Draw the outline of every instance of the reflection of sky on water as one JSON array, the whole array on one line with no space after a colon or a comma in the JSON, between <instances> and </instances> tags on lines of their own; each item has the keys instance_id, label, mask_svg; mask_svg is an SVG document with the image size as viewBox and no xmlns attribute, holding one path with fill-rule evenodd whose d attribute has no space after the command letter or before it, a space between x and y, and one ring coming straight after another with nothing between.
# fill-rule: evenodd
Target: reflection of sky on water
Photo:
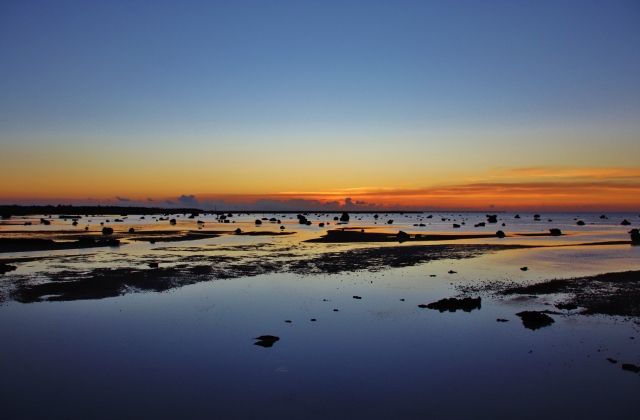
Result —
<instances>
[{"instance_id":1,"label":"reflection of sky on water","mask_svg":"<svg viewBox=\"0 0 640 420\"><path fill-rule=\"evenodd\" d=\"M502 251L471 259L434 261L420 266L369 273L312 276L276 275L204 282L163 293L132 294L110 299L22 305L12 302L0 308L0 358L3 362L0 398L4 418L138 418L142 416L157 418L421 418L430 417L607 418L614 412L616 418L636 418L640 376L620 370L621 363L640 364L638 325L604 317L568 317L553 315L554 325L535 331L525 329L515 313L524 310L553 309L554 297L494 300L483 298L481 311L444 313L416 306L456 294L455 286L489 280L525 281L627 270L640 270L640 246L596 246ZM81 259L50 263L62 267L136 265L151 257L194 254L193 252L157 250L164 247L216 247L270 243L280 246L299 243L300 238L238 237L231 236L199 241L128 245L118 249L20 254L25 255L81 255ZM281 337L271 348L256 347L251 339L264 333ZM297 253L365 246L306 244ZM40 270L51 265L44 260L22 264L19 270ZM620 227L596 227L617 236ZM268 256L268 248L250 252ZM620 361L615 365L606 361L607 356ZM510 320L506 323L496 323L496 317Z\"/></svg>"},{"instance_id":2,"label":"reflection of sky on water","mask_svg":"<svg viewBox=\"0 0 640 420\"><path fill-rule=\"evenodd\" d=\"M438 261L421 266L374 273L304 277L277 275L201 283L164 293L135 294L113 299L24 305L12 303L0 308L1 360L5 361L0 388L6 418L50 417L55 412L69 417L116 418L137 417L236 418L268 413L267 417L300 418L422 418L426 415L510 417L515 411L520 418L571 416L602 418L613 408L618 418L633 417L640 378L606 361L607 357L638 364L640 336L635 325L598 317L555 317L555 325L534 332L523 328L515 312L526 309L545 309L546 299L518 302L483 300L481 311L445 313L416 307L453 294L453 286L467 281L499 278L524 279L609 270L609 258L624 269L640 269L638 248L606 248L506 251L467 260ZM267 350L253 345L251 338L263 334L279 335L282 339ZM522 273L518 267L526 263L532 269ZM496 323L495 318L509 318L509 323ZM458 274L446 274L453 267ZM594 265L604 262L601 270Z\"/></svg>"}]
</instances>

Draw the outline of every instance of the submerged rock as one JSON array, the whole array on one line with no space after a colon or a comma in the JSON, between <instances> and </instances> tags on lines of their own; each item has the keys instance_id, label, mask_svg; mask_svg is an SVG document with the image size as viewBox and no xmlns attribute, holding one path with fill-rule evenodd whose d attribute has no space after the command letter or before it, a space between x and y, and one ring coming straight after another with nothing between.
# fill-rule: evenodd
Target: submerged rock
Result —
<instances>
[{"instance_id":1,"label":"submerged rock","mask_svg":"<svg viewBox=\"0 0 640 420\"><path fill-rule=\"evenodd\" d=\"M481 298L472 298L468 297L463 299L451 298L445 298L427 305L419 305L420 308L426 308L438 310L442 313L446 311L452 312L456 312L457 310L461 310L465 312L470 312L475 309L481 309Z\"/></svg>"},{"instance_id":2,"label":"submerged rock","mask_svg":"<svg viewBox=\"0 0 640 420\"><path fill-rule=\"evenodd\" d=\"M516 314L518 316L522 319L524 327L528 329L535 330L552 325L555 321L548 315L542 312L534 311L524 311Z\"/></svg>"}]
</instances>

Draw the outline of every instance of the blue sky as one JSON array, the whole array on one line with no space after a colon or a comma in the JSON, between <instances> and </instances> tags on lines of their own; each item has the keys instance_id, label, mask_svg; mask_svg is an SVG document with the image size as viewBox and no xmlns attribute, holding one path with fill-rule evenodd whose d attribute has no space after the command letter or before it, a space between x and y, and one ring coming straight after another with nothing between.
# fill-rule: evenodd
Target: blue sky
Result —
<instances>
[{"instance_id":1,"label":"blue sky","mask_svg":"<svg viewBox=\"0 0 640 420\"><path fill-rule=\"evenodd\" d=\"M320 147L356 154L373 145L383 148L389 142L426 153L428 145L441 163L468 150L479 159L470 170L471 159L464 159L464 169L480 174L496 166L496 160L478 149L478 142L504 149L521 166L558 165L558 160L527 151L532 141L565 156L566 165L578 167L633 167L640 150L635 146L640 125L640 1L347 1L163 2L9 1L0 3L0 143L13 160L38 149L81 148L86 155L118 147L153 147L159 155L172 153L176 145L237 156L253 149L270 159L287 149L298 151ZM410 173L433 185L444 173ZM217 193L214 184L206 192L201 185L196 193ZM282 165L263 168L272 172L282 171ZM571 154L582 142L588 150ZM282 191L288 187L280 181L273 192ZM626 153L608 152L610 148L626 149ZM190 163L182 158L177 164L187 167ZM225 160L218 160L216 166L224 169ZM55 155L65 168L69 163ZM112 150L109 159L120 158ZM210 172L213 179L223 172Z\"/></svg>"}]
</instances>

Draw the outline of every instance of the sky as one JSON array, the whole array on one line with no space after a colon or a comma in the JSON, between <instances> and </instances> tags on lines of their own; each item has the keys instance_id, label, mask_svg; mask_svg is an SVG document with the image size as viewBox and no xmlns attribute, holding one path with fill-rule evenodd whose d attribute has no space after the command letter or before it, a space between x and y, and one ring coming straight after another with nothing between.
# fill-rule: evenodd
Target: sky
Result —
<instances>
[{"instance_id":1,"label":"sky","mask_svg":"<svg viewBox=\"0 0 640 420\"><path fill-rule=\"evenodd\" d=\"M4 1L0 4L0 204L113 204L167 206L190 204L201 208L328 209L351 208L553 210L640 210L640 1L625 1L181 1Z\"/></svg>"}]
</instances>

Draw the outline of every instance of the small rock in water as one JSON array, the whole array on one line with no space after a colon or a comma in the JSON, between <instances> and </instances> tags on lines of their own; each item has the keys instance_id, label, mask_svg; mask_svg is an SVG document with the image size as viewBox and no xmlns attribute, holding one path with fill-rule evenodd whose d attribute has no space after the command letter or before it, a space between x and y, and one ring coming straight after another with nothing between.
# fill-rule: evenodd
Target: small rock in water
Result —
<instances>
[{"instance_id":1,"label":"small rock in water","mask_svg":"<svg viewBox=\"0 0 640 420\"><path fill-rule=\"evenodd\" d=\"M360 296L354 295L353 298L356 299L362 299Z\"/></svg>"},{"instance_id":2,"label":"small rock in water","mask_svg":"<svg viewBox=\"0 0 640 420\"><path fill-rule=\"evenodd\" d=\"M522 319L524 327L528 329L535 330L552 325L555 321L551 317L544 313L535 311L524 311L516 314L518 316Z\"/></svg>"},{"instance_id":3,"label":"small rock in water","mask_svg":"<svg viewBox=\"0 0 640 420\"><path fill-rule=\"evenodd\" d=\"M448 273L451 274L455 274L458 272L451 270L449 270Z\"/></svg>"},{"instance_id":4,"label":"small rock in water","mask_svg":"<svg viewBox=\"0 0 640 420\"><path fill-rule=\"evenodd\" d=\"M579 226L584 226L585 224L585 222L580 220L580 222L579 220L576 224Z\"/></svg>"},{"instance_id":5,"label":"small rock in water","mask_svg":"<svg viewBox=\"0 0 640 420\"><path fill-rule=\"evenodd\" d=\"M496 236L499 238L503 238L505 237L505 233L502 231L500 230L496 232Z\"/></svg>"},{"instance_id":6,"label":"small rock in water","mask_svg":"<svg viewBox=\"0 0 640 420\"><path fill-rule=\"evenodd\" d=\"M521 267L520 270L523 271L528 271L528 267L524 266L526 267Z\"/></svg>"},{"instance_id":7,"label":"small rock in water","mask_svg":"<svg viewBox=\"0 0 640 420\"><path fill-rule=\"evenodd\" d=\"M623 220L620 224L624 226L632 225L631 224L631 223L625 219L626 220Z\"/></svg>"},{"instance_id":8,"label":"small rock in water","mask_svg":"<svg viewBox=\"0 0 640 420\"><path fill-rule=\"evenodd\" d=\"M314 322L317 320L314 318L312 318L311 321Z\"/></svg>"},{"instance_id":9,"label":"small rock in water","mask_svg":"<svg viewBox=\"0 0 640 420\"><path fill-rule=\"evenodd\" d=\"M496 321L499 322L509 322L509 320L505 319L498 318Z\"/></svg>"},{"instance_id":10,"label":"small rock in water","mask_svg":"<svg viewBox=\"0 0 640 420\"><path fill-rule=\"evenodd\" d=\"M333 309L334 312L338 312L340 310L336 309Z\"/></svg>"},{"instance_id":11,"label":"small rock in water","mask_svg":"<svg viewBox=\"0 0 640 420\"><path fill-rule=\"evenodd\" d=\"M561 230L557 228L551 228L553 229L549 229L550 235L553 236L561 236L562 234Z\"/></svg>"},{"instance_id":12,"label":"small rock in water","mask_svg":"<svg viewBox=\"0 0 640 420\"><path fill-rule=\"evenodd\" d=\"M616 360L611 358L607 358L606 360L613 364L617 364L619 362Z\"/></svg>"},{"instance_id":13,"label":"small rock in water","mask_svg":"<svg viewBox=\"0 0 640 420\"><path fill-rule=\"evenodd\" d=\"M405 299L403 298L401 298L400 301L405 301Z\"/></svg>"},{"instance_id":14,"label":"small rock in water","mask_svg":"<svg viewBox=\"0 0 640 420\"><path fill-rule=\"evenodd\" d=\"M447 311L452 312L456 312L457 310L461 310L465 312L470 312L475 309L481 309L481 297L475 298L467 297L462 299L452 298L445 298L427 305L417 305L421 308L426 308L439 310L441 313Z\"/></svg>"},{"instance_id":15,"label":"small rock in water","mask_svg":"<svg viewBox=\"0 0 640 420\"><path fill-rule=\"evenodd\" d=\"M622 364L622 370L629 371L636 373L640 373L640 366L638 366L631 364Z\"/></svg>"},{"instance_id":16,"label":"small rock in water","mask_svg":"<svg viewBox=\"0 0 640 420\"><path fill-rule=\"evenodd\" d=\"M275 342L279 341L279 337L270 335L262 335L253 339L258 340L260 340L253 344L256 345L267 348L272 347Z\"/></svg>"},{"instance_id":17,"label":"small rock in water","mask_svg":"<svg viewBox=\"0 0 640 420\"><path fill-rule=\"evenodd\" d=\"M286 323L290 323L293 321L289 320L285 320Z\"/></svg>"}]
</instances>

